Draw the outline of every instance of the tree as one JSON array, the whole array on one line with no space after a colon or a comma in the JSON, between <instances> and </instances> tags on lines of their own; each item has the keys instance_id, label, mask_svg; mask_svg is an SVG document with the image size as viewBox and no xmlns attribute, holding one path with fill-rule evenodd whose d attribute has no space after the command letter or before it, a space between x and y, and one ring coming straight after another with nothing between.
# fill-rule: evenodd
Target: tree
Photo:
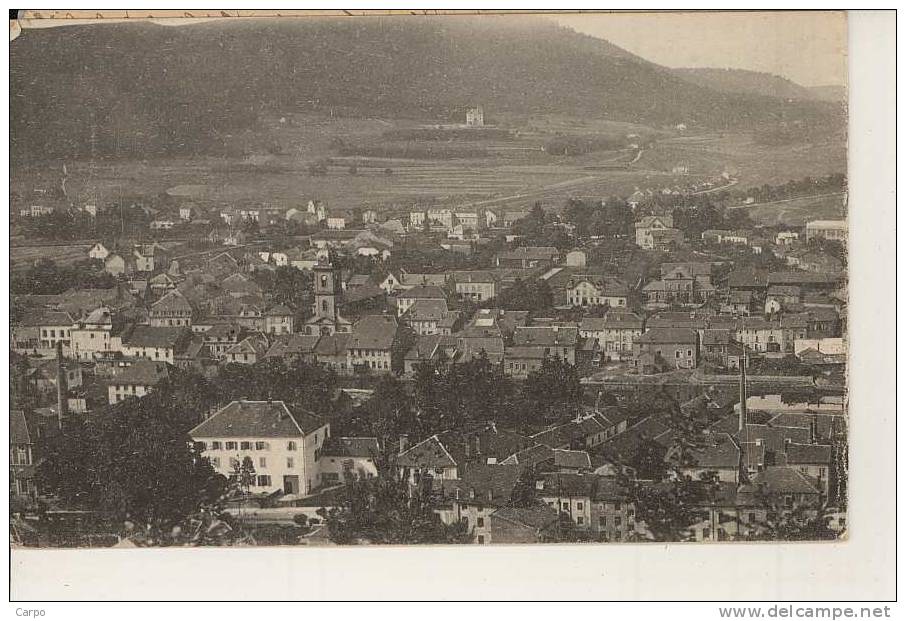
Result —
<instances>
[{"instance_id":1,"label":"tree","mask_svg":"<svg viewBox=\"0 0 906 621\"><path fill-rule=\"evenodd\" d=\"M445 525L433 509L433 504L425 494L418 493L410 494L408 483L396 479L387 471L382 476L368 479L353 479L346 483L340 505L329 510L322 509L318 512L326 522L330 540L339 544L371 543L376 544L423 544L464 543L468 540L464 524Z\"/></svg>"},{"instance_id":2,"label":"tree","mask_svg":"<svg viewBox=\"0 0 906 621\"><path fill-rule=\"evenodd\" d=\"M704 473L698 482L687 476L683 476L653 484L647 483L631 482L628 486L635 503L637 514L637 522L642 522L644 527L655 541L684 541L689 539L691 526L708 515L706 507L713 500L717 484L716 477L711 473Z\"/></svg>"},{"instance_id":3,"label":"tree","mask_svg":"<svg viewBox=\"0 0 906 621\"><path fill-rule=\"evenodd\" d=\"M666 451L665 447L652 439L643 438L631 455L627 461L627 464L636 470L637 476L641 479L656 481L662 481L665 477L667 473L667 468L665 463Z\"/></svg>"},{"instance_id":4,"label":"tree","mask_svg":"<svg viewBox=\"0 0 906 621\"><path fill-rule=\"evenodd\" d=\"M541 368L529 374L523 389L524 395L530 400L547 407L558 405L574 406L580 404L583 392L578 371L575 366L559 358L548 357L543 360Z\"/></svg>"},{"instance_id":5,"label":"tree","mask_svg":"<svg viewBox=\"0 0 906 621\"><path fill-rule=\"evenodd\" d=\"M511 499L513 507L521 508L530 507L534 505L538 502L535 484L535 470L533 466L529 466L522 470L513 489Z\"/></svg>"},{"instance_id":6,"label":"tree","mask_svg":"<svg viewBox=\"0 0 906 621\"><path fill-rule=\"evenodd\" d=\"M185 424L173 417L176 408L168 407L158 398L128 399L102 413L90 425L74 419L66 425L63 433L52 435L42 447L45 458L38 467L37 478L42 488L64 500L68 506L98 511L117 517L160 526L175 525L204 505L215 502L226 490L227 480L216 473L208 462L190 442L185 432Z\"/></svg>"},{"instance_id":7,"label":"tree","mask_svg":"<svg viewBox=\"0 0 906 621\"><path fill-rule=\"evenodd\" d=\"M235 462L231 475L239 491L244 494L248 494L250 489L255 483L256 470L253 461L250 456L245 456L240 464Z\"/></svg>"},{"instance_id":8,"label":"tree","mask_svg":"<svg viewBox=\"0 0 906 621\"><path fill-rule=\"evenodd\" d=\"M527 280L517 279L512 286L504 290L496 297L482 302L482 308L502 308L506 310L535 311L544 311L553 308L553 295L547 282L540 280Z\"/></svg>"}]
</instances>

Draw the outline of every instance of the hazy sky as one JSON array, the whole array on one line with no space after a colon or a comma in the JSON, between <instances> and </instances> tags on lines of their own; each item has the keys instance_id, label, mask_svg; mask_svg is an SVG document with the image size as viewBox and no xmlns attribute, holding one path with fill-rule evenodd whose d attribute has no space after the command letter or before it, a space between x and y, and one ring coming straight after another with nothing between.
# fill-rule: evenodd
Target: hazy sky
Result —
<instances>
[{"instance_id":1,"label":"hazy sky","mask_svg":"<svg viewBox=\"0 0 906 621\"><path fill-rule=\"evenodd\" d=\"M583 14L555 16L555 20L580 32L605 39L647 60L670 67L729 67L775 73L805 86L835 84L846 85L846 17L842 12L802 12L751 12L623 13L599 15Z\"/></svg>"}]
</instances>

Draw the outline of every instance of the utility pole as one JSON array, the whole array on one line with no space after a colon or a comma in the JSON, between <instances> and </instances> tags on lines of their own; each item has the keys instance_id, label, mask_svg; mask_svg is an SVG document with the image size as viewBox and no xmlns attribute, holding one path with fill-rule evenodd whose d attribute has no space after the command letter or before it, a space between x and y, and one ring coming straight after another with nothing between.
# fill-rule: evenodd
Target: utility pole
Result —
<instances>
[{"instance_id":1,"label":"utility pole","mask_svg":"<svg viewBox=\"0 0 906 621\"><path fill-rule=\"evenodd\" d=\"M57 370L57 413L59 430L62 432L64 419L68 405L68 389L66 383L66 376L63 359L62 350L62 341L57 341L56 346Z\"/></svg>"},{"instance_id":2,"label":"utility pole","mask_svg":"<svg viewBox=\"0 0 906 621\"><path fill-rule=\"evenodd\" d=\"M747 356L747 348L743 344L743 356L740 362L739 389L740 401L737 440L739 451L738 477L740 486L749 481L748 478L747 466L745 456L745 447L743 439L747 434L747 393L746 378Z\"/></svg>"}]
</instances>

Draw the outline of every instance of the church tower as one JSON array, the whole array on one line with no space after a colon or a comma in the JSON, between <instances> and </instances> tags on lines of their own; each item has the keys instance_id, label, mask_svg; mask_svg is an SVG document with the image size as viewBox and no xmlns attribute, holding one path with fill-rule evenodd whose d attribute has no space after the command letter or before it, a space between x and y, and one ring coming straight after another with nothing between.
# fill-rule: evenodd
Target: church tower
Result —
<instances>
[{"instance_id":1,"label":"church tower","mask_svg":"<svg viewBox=\"0 0 906 621\"><path fill-rule=\"evenodd\" d=\"M329 335L339 332L349 332L351 324L340 316L338 309L342 295L342 288L339 271L332 263L329 256L320 259L319 263L312 268L314 279L314 299L313 316L306 322L305 333L311 335Z\"/></svg>"},{"instance_id":2,"label":"church tower","mask_svg":"<svg viewBox=\"0 0 906 621\"><path fill-rule=\"evenodd\" d=\"M320 263L313 268L314 280L314 298L315 302L314 317L321 319L336 320L337 315L338 273L328 259L327 263Z\"/></svg>"}]
</instances>

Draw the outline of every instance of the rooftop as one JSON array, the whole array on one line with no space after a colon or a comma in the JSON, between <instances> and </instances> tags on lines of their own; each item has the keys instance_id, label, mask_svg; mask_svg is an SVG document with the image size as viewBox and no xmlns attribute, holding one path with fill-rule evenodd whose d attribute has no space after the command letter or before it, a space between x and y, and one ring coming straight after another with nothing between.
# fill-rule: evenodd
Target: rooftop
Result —
<instances>
[{"instance_id":1,"label":"rooftop","mask_svg":"<svg viewBox=\"0 0 906 621\"><path fill-rule=\"evenodd\" d=\"M252 401L240 400L231 402L189 432L192 439L207 438L257 438L261 437L282 438L302 437L328 424L313 413L302 411L292 412L283 401Z\"/></svg>"}]
</instances>

